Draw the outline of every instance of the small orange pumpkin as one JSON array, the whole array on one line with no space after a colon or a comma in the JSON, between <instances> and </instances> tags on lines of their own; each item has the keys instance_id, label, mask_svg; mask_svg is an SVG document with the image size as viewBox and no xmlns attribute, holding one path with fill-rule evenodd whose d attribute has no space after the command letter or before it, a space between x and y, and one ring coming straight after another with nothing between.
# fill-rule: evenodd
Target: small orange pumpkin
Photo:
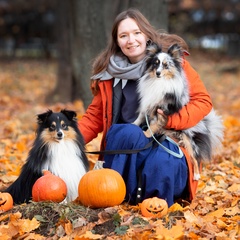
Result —
<instances>
[{"instance_id":1,"label":"small orange pumpkin","mask_svg":"<svg viewBox=\"0 0 240 240\"><path fill-rule=\"evenodd\" d=\"M59 177L46 170L43 170L43 176L38 179L34 184L32 190L32 197L33 201L37 202L42 201L47 201L60 202L64 200L67 194L67 187L65 182Z\"/></svg>"},{"instance_id":2,"label":"small orange pumpkin","mask_svg":"<svg viewBox=\"0 0 240 240\"><path fill-rule=\"evenodd\" d=\"M4 212L9 210L13 208L13 199L11 195L12 194L10 194L6 192L0 192L0 212Z\"/></svg>"},{"instance_id":3,"label":"small orange pumpkin","mask_svg":"<svg viewBox=\"0 0 240 240\"><path fill-rule=\"evenodd\" d=\"M162 217L167 214L168 210L168 206L167 202L163 199L155 197L151 198L149 198L144 200L141 204L141 212L143 216L148 217Z\"/></svg>"},{"instance_id":4,"label":"small orange pumpkin","mask_svg":"<svg viewBox=\"0 0 240 240\"><path fill-rule=\"evenodd\" d=\"M104 168L100 169L92 170L86 173L81 179L79 183L78 190L79 195L78 198L81 203L85 206L94 208L109 207L121 204L125 198L126 192L126 186L124 181L121 175L116 171L111 169Z\"/></svg>"}]
</instances>

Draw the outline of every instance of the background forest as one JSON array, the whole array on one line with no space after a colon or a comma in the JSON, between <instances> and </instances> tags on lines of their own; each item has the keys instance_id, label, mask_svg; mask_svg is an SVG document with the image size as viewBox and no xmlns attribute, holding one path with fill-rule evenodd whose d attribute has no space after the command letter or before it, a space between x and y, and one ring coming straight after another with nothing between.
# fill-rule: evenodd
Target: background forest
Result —
<instances>
[{"instance_id":1,"label":"background forest","mask_svg":"<svg viewBox=\"0 0 240 240\"><path fill-rule=\"evenodd\" d=\"M199 49L202 51L209 51L231 57L240 57L240 35L239 31L240 17L240 1L236 0L231 0L227 1L221 0L202 1L198 0L152 0L147 3L142 0L87 0L60 1L54 0L50 1L42 0L27 1L21 0L0 0L0 57L16 58L29 57L51 59L55 59L58 63L58 79L57 84L52 95L45 98L49 102L58 102L61 97L61 102L66 102L75 100L81 98L86 108L91 101L92 97L89 91L89 80L91 73L91 63L98 53L105 48L114 18L121 11L130 7L135 7L142 11L143 13L156 28L165 31L177 34L184 38L189 45L190 49Z\"/></svg>"},{"instance_id":2,"label":"background forest","mask_svg":"<svg viewBox=\"0 0 240 240\"><path fill-rule=\"evenodd\" d=\"M188 59L193 67L198 71L212 98L215 109L222 116L225 127L225 135L222 152L211 163L204 163L196 197L192 203L174 204L164 218L144 218L141 214L139 206L130 206L126 204L104 209L89 209L77 204L35 203L17 205L9 211L0 213L0 239L106 239L110 240L115 239L201 239L232 240L240 238L240 217L239 213L240 189L240 68L240 0L182 0L153 0L149 1L125 0L86 0L58 1L34 0L30 1L18 0L0 0L0 146L0 189L7 186L17 178L35 137L36 121L35 116L49 108L55 111L65 108L76 110L79 120L85 112L85 107L91 99L89 81L91 60L105 46L113 18L119 12L131 6L139 8L158 29L165 29L171 33L176 33L183 37L189 45L191 54ZM87 145L87 150L92 151L98 150L100 136ZM91 167L97 160L97 156L88 154ZM73 58L80 64L73 65ZM82 26L78 32L76 26Z\"/></svg>"}]
</instances>

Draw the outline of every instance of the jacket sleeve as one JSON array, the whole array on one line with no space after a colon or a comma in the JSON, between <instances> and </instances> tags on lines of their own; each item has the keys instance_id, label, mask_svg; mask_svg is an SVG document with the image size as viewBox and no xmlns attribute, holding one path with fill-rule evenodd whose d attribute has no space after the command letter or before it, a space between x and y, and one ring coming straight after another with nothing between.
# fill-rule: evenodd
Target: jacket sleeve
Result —
<instances>
[{"instance_id":1,"label":"jacket sleeve","mask_svg":"<svg viewBox=\"0 0 240 240\"><path fill-rule=\"evenodd\" d=\"M89 143L92 140L97 137L98 133L102 132L103 128L103 114L102 103L102 99L100 91L99 91L97 95L94 96L92 101L88 108L87 108L86 112L83 116L78 122L79 128L82 134L85 141L85 143Z\"/></svg>"},{"instance_id":2,"label":"jacket sleeve","mask_svg":"<svg viewBox=\"0 0 240 240\"><path fill-rule=\"evenodd\" d=\"M181 130L195 126L201 120L211 111L212 107L212 102L210 96L207 91L197 72L192 68L188 61L184 60L183 65L186 77L187 77L189 85L190 100L188 104L183 107L178 113L169 116L168 121L166 128L169 129Z\"/></svg>"}]
</instances>

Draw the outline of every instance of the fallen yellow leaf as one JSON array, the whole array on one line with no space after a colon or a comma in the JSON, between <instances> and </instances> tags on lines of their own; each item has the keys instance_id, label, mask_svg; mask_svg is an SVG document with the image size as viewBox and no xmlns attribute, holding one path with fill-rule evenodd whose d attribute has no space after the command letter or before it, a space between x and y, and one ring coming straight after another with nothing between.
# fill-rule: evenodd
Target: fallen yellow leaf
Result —
<instances>
[{"instance_id":1,"label":"fallen yellow leaf","mask_svg":"<svg viewBox=\"0 0 240 240\"><path fill-rule=\"evenodd\" d=\"M156 236L153 238L162 239L167 239L171 240L171 239L175 240L182 239L183 235L184 237L184 232L183 232L184 230L182 226L178 225L177 226L173 226L173 227L169 229L162 227L156 229Z\"/></svg>"},{"instance_id":2,"label":"fallen yellow leaf","mask_svg":"<svg viewBox=\"0 0 240 240\"><path fill-rule=\"evenodd\" d=\"M179 204L178 203L174 203L170 208L169 206L168 212L181 211L183 211L184 208Z\"/></svg>"},{"instance_id":3,"label":"fallen yellow leaf","mask_svg":"<svg viewBox=\"0 0 240 240\"><path fill-rule=\"evenodd\" d=\"M69 220L67 221L69 222L65 223L64 228L67 235L70 235L71 234L73 229L72 224Z\"/></svg>"},{"instance_id":4,"label":"fallen yellow leaf","mask_svg":"<svg viewBox=\"0 0 240 240\"><path fill-rule=\"evenodd\" d=\"M203 198L205 199L204 200L208 203L214 204L215 202L213 199L213 198L207 196Z\"/></svg>"},{"instance_id":5,"label":"fallen yellow leaf","mask_svg":"<svg viewBox=\"0 0 240 240\"><path fill-rule=\"evenodd\" d=\"M213 212L208 213L207 216L209 216L207 217L212 216L216 218L219 218L223 216L225 212L226 211L222 208L219 208L219 209Z\"/></svg>"},{"instance_id":6,"label":"fallen yellow leaf","mask_svg":"<svg viewBox=\"0 0 240 240\"><path fill-rule=\"evenodd\" d=\"M235 192L240 191L240 184L236 183L235 183L231 185L227 190L231 192Z\"/></svg>"},{"instance_id":7,"label":"fallen yellow leaf","mask_svg":"<svg viewBox=\"0 0 240 240\"><path fill-rule=\"evenodd\" d=\"M95 234L94 234L90 231L86 231L86 233L80 236L75 237L74 240L79 240L94 239L103 239L104 236L103 235Z\"/></svg>"},{"instance_id":8,"label":"fallen yellow leaf","mask_svg":"<svg viewBox=\"0 0 240 240\"><path fill-rule=\"evenodd\" d=\"M188 221L192 223L194 223L198 222L198 217L195 216L194 213L193 213L188 210L189 211L184 212L184 216L187 222Z\"/></svg>"}]
</instances>

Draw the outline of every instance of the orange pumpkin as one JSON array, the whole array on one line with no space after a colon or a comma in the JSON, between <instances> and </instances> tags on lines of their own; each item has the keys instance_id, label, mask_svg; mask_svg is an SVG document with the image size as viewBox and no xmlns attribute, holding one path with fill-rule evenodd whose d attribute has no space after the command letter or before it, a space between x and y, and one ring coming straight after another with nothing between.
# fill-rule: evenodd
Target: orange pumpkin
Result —
<instances>
[{"instance_id":1,"label":"orange pumpkin","mask_svg":"<svg viewBox=\"0 0 240 240\"><path fill-rule=\"evenodd\" d=\"M43 171L44 175L37 180L34 184L32 190L32 197L33 201L39 202L40 201L47 201L60 202L64 200L67 194L67 188L66 184L61 178L57 176L52 174L50 171L44 170Z\"/></svg>"},{"instance_id":2,"label":"orange pumpkin","mask_svg":"<svg viewBox=\"0 0 240 240\"><path fill-rule=\"evenodd\" d=\"M149 198L144 200L141 204L141 212L143 216L148 217L162 217L167 214L168 210L168 206L167 202L163 199L155 197L151 198Z\"/></svg>"},{"instance_id":3,"label":"orange pumpkin","mask_svg":"<svg viewBox=\"0 0 240 240\"><path fill-rule=\"evenodd\" d=\"M13 199L11 195L12 194L10 194L6 192L0 192L0 212L4 212L9 210L13 208Z\"/></svg>"},{"instance_id":4,"label":"orange pumpkin","mask_svg":"<svg viewBox=\"0 0 240 240\"><path fill-rule=\"evenodd\" d=\"M79 183L78 190L79 195L78 198L81 203L85 206L94 208L109 207L121 204L123 201L126 194L126 186L124 181L121 175L115 170L102 168L103 169L92 170L86 173L81 179Z\"/></svg>"}]
</instances>

